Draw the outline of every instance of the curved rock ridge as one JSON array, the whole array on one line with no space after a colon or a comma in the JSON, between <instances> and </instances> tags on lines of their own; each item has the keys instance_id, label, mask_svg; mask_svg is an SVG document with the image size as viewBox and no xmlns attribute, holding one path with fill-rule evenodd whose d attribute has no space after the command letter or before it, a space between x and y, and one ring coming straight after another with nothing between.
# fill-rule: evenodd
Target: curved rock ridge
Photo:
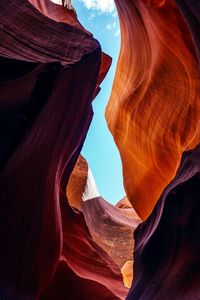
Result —
<instances>
[{"instance_id":1,"label":"curved rock ridge","mask_svg":"<svg viewBox=\"0 0 200 300\"><path fill-rule=\"evenodd\" d=\"M83 212L74 212L69 206L64 195L61 203L61 207L63 227L63 248L59 263L54 276L41 297L42 300L59 299L72 299L76 300L85 299L96 299L123 300L129 291L124 287L120 270L118 266L102 248L95 242L90 233Z\"/></svg>"},{"instance_id":2,"label":"curved rock ridge","mask_svg":"<svg viewBox=\"0 0 200 300\"><path fill-rule=\"evenodd\" d=\"M124 198L119 201L116 205L116 207L122 210L123 210L123 214L132 219L135 219L137 221L139 217L138 216L136 212L133 208L130 202L126 196Z\"/></svg>"},{"instance_id":3,"label":"curved rock ridge","mask_svg":"<svg viewBox=\"0 0 200 300\"><path fill-rule=\"evenodd\" d=\"M58 22L66 23L86 31L79 21L78 21L76 13L71 3L71 1L66 1L65 0L63 4L62 1L40 0L28 0L33 6L43 14L52 19Z\"/></svg>"},{"instance_id":4,"label":"curved rock ridge","mask_svg":"<svg viewBox=\"0 0 200 300\"><path fill-rule=\"evenodd\" d=\"M143 220L148 217L164 188L171 180L175 174L183 152L194 148L200 140L199 115L200 106L199 69L197 54L194 41L199 38L198 7L197 1L177 1L178 5L172 0L163 1L159 0L115 0L121 24L121 34L122 38L120 55L112 92L106 111L107 122L121 155L126 193L132 205ZM183 14L187 14L190 20L184 19Z\"/></svg>"},{"instance_id":5,"label":"curved rock ridge","mask_svg":"<svg viewBox=\"0 0 200 300\"><path fill-rule=\"evenodd\" d=\"M68 24L63 25L62 23L53 20L43 15L29 3L25 0L12 0L6 5L4 1L1 1L0 6L0 14L1 28L5 29L1 31L0 55L12 59L16 59L30 62L45 63L58 62L65 66L74 64L76 62L80 61L83 56L90 53L95 50L98 50L100 47L99 43L91 36L82 30ZM11 17L6 19L4 15L10 15ZM66 14L64 10L62 14ZM31 24L31 26L27 26L27 24ZM49 3L55 5L49 1Z\"/></svg>"},{"instance_id":6,"label":"curved rock ridge","mask_svg":"<svg viewBox=\"0 0 200 300\"><path fill-rule=\"evenodd\" d=\"M200 265L199 261L200 241L199 211L200 209L199 193L200 179L200 144L194 150L184 153L180 166L175 177L163 192L150 217L135 230L135 250L134 257L135 261L134 272L134 280L128 296L126 300L135 300L139 299L144 300L161 299L166 300L170 299L175 300L195 300L199 298L200 290Z\"/></svg>"},{"instance_id":7,"label":"curved rock ridge","mask_svg":"<svg viewBox=\"0 0 200 300\"><path fill-rule=\"evenodd\" d=\"M65 191L68 180L81 150L93 114L91 102L99 90L99 85L109 69L111 59L102 54L99 43L83 29L72 26L71 21L66 24L59 22L65 19L66 9L62 9L63 17L55 21L51 14L47 17L26 0L1 0L0 5L0 135L1 140L0 149L0 197L1 201L0 212L0 255L1 259L0 268L0 291L1 299L29 300L38 299L66 299L67 294L71 295L69 299L80 300L87 295L87 299L92 299L97 291L102 299L123 299L128 292L123 285L119 267L110 258L92 239L82 215L74 212L68 204ZM91 290L85 287L91 283ZM108 61L107 68L104 59Z\"/></svg>"},{"instance_id":8,"label":"curved rock ridge","mask_svg":"<svg viewBox=\"0 0 200 300\"><path fill-rule=\"evenodd\" d=\"M132 256L134 240L133 239L133 233L135 229L141 221L130 204L127 198L122 199L116 206L111 205L96 193L97 189L94 179L89 168L86 160L80 155L79 158L71 175L67 188L67 194L70 205L75 208L77 212L82 212L89 231L93 239L107 254L117 265L123 276L125 286L130 287L133 273L131 267L133 264Z\"/></svg>"},{"instance_id":9,"label":"curved rock ridge","mask_svg":"<svg viewBox=\"0 0 200 300\"><path fill-rule=\"evenodd\" d=\"M200 157L200 145L199 144L194 149L183 153L181 161L175 177L171 182L164 190L152 213L145 222L138 226L134 234L135 238L135 246L134 257L135 261L134 268L134 280L128 295L127 300L135 300L139 299L144 300L161 299L166 300L170 299L175 300L195 300L199 298L200 292L200 269L199 258L200 236L199 215ZM198 57L200 57L200 38L199 34L200 16L200 2L184 0L182 1L176 0L175 3L184 17L190 29L190 33L195 44L195 51ZM200 70L200 64L196 67ZM196 101L199 101L197 96Z\"/></svg>"},{"instance_id":10,"label":"curved rock ridge","mask_svg":"<svg viewBox=\"0 0 200 300\"><path fill-rule=\"evenodd\" d=\"M77 210L82 211L82 206L83 204L82 197L85 190L86 185L88 176L89 168L87 161L80 155L72 172L70 176L68 184L66 190L67 197L69 203L72 208L76 208Z\"/></svg>"},{"instance_id":11,"label":"curved rock ridge","mask_svg":"<svg viewBox=\"0 0 200 300\"><path fill-rule=\"evenodd\" d=\"M190 28L191 35L192 35L194 40L195 40L197 54L199 59L199 65L200 63L200 40L199 36L200 16L200 5L198 1L192 0L185 0L181 1L179 0L175 0L176 3L182 13Z\"/></svg>"},{"instance_id":12,"label":"curved rock ridge","mask_svg":"<svg viewBox=\"0 0 200 300\"><path fill-rule=\"evenodd\" d=\"M98 197L87 201L83 203L83 213L88 227L93 238L109 255L119 266L121 269L127 261L132 260L133 244L133 233L135 229L139 224L141 222L139 218L132 219L132 217L127 215L124 209L120 209L113 206L106 201L102 197Z\"/></svg>"},{"instance_id":13,"label":"curved rock ridge","mask_svg":"<svg viewBox=\"0 0 200 300\"><path fill-rule=\"evenodd\" d=\"M98 197L100 197L94 178L92 173L85 158L81 155L80 155L77 161L69 180L66 191L68 199L70 206L79 210L82 211L83 202Z\"/></svg>"},{"instance_id":14,"label":"curved rock ridge","mask_svg":"<svg viewBox=\"0 0 200 300\"><path fill-rule=\"evenodd\" d=\"M126 194L114 207L100 196L90 169L86 161L80 154L93 115L92 102L100 90L100 85L107 73L112 61L110 57L102 52L99 43L80 25L70 0L64 2L67 6L57 5L49 0L0 0L0 200L0 300L7 300L125 300L198 300L200 293L200 228L199 224L200 148L199 112L200 98L200 2L195 0L115 0L121 23L122 45L111 97L106 112L107 121L121 154Z\"/></svg>"}]
</instances>

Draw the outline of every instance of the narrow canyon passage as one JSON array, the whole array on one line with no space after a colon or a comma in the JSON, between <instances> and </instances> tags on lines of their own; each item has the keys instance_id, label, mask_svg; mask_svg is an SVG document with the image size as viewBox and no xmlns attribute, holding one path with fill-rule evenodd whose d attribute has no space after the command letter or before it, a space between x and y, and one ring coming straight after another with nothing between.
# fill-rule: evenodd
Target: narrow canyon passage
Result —
<instances>
[{"instance_id":1,"label":"narrow canyon passage","mask_svg":"<svg viewBox=\"0 0 200 300\"><path fill-rule=\"evenodd\" d=\"M200 293L200 229L199 216L200 132L199 122L200 74L200 2L195 0L91 0L62 1L52 0L1 0L0 5L0 230L0 300L153 300L198 300Z\"/></svg>"},{"instance_id":2,"label":"narrow canyon passage","mask_svg":"<svg viewBox=\"0 0 200 300\"><path fill-rule=\"evenodd\" d=\"M93 102L94 116L86 138L82 152L82 154L86 159L90 167L96 182L97 187L102 197L103 197L112 204L115 204L126 195L123 186L123 179L121 161L117 147L109 130L105 118L105 109L110 96L114 79L120 48L120 44L121 40L119 23L117 11L113 0L105 2L106 1L101 1L91 2L74 0L72 3L77 13L78 19L86 29L92 33L95 38L99 41L103 52L110 56L112 60L110 68L102 83L100 92Z\"/></svg>"}]
</instances>

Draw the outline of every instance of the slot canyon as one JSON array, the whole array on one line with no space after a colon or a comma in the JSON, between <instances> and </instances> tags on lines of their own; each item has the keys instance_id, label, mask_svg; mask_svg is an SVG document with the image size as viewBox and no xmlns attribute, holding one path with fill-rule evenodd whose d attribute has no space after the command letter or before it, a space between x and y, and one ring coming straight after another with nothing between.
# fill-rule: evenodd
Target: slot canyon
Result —
<instances>
[{"instance_id":1,"label":"slot canyon","mask_svg":"<svg viewBox=\"0 0 200 300\"><path fill-rule=\"evenodd\" d=\"M120 155L123 173L123 182L126 195L115 204L110 203L99 192L88 161L81 153L94 115L93 102L102 91L101 87L112 65L112 57L103 51L100 43L86 27L82 25L73 3L69 0L62 1L38 0L0 0L0 224L0 300L200 300L200 217L200 126L199 122L200 108L200 0L114 0L120 25L121 39L120 51L111 92L105 111L106 122ZM94 150L98 153L98 144ZM118 175L113 170L113 177Z\"/></svg>"}]
</instances>

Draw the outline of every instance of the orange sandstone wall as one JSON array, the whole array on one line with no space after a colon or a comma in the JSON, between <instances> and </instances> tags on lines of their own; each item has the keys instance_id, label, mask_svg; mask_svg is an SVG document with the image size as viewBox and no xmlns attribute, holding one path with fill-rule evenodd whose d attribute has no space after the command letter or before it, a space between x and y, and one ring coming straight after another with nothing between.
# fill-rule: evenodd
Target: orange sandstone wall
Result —
<instances>
[{"instance_id":1,"label":"orange sandstone wall","mask_svg":"<svg viewBox=\"0 0 200 300\"><path fill-rule=\"evenodd\" d=\"M137 212L142 219L147 219L164 188L174 176L183 152L193 148L199 140L200 131L198 121L200 108L199 103L200 98L198 66L193 41L184 20L173 1L169 0L164 1L116 0L121 26L121 50L112 92L106 111L106 117L109 128L119 149L122 159L125 188L129 199Z\"/></svg>"}]
</instances>

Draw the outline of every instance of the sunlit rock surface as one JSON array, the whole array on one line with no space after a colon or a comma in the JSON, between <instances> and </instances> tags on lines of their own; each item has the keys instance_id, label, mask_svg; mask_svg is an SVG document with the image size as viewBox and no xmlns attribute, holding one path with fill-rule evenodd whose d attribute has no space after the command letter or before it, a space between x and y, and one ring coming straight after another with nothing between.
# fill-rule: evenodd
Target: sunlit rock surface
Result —
<instances>
[{"instance_id":1,"label":"sunlit rock surface","mask_svg":"<svg viewBox=\"0 0 200 300\"><path fill-rule=\"evenodd\" d=\"M106 114L108 125L114 137L122 158L125 187L128 198L139 215L143 220L148 217L164 188L174 176L181 158L183 151L191 149L200 141L199 112L200 110L199 69L194 40L187 24L187 19L183 17L182 12L172 0L163 1L159 0L115 0L120 20L122 38L121 49L112 94L107 107ZM177 1L184 12L188 16L191 28L195 27L194 38L198 39L199 25L197 20L199 11L197 1ZM194 16L190 17L190 6L194 11Z\"/></svg>"},{"instance_id":2,"label":"sunlit rock surface","mask_svg":"<svg viewBox=\"0 0 200 300\"><path fill-rule=\"evenodd\" d=\"M121 270L128 261L133 261L133 233L135 229L141 221L134 210L131 206L127 198L122 199L116 206L111 205L100 196L97 189L94 179L86 161L82 156L80 156L70 178L67 188L67 194L70 205L83 213L87 226L93 239L112 259L116 263ZM124 268L123 271L124 277L128 272L127 276L131 277L130 273L131 273L130 269Z\"/></svg>"},{"instance_id":3,"label":"sunlit rock surface","mask_svg":"<svg viewBox=\"0 0 200 300\"><path fill-rule=\"evenodd\" d=\"M150 217L136 229L135 236L136 241L134 259L135 259L134 272L134 281L128 296L126 300L134 300L139 299L144 300L161 299L166 300L170 299L175 300L195 300L199 299L200 291L200 262L199 258L200 244L200 234L199 217L200 203L199 198L200 176L200 145L193 150L184 154L180 166L175 177L169 185L164 190Z\"/></svg>"},{"instance_id":4,"label":"sunlit rock surface","mask_svg":"<svg viewBox=\"0 0 200 300\"><path fill-rule=\"evenodd\" d=\"M161 299L166 300L170 299L175 300L195 300L200 298L200 262L199 258L200 244L200 229L199 216L200 204L199 200L200 156L200 148L199 144L194 149L184 152L177 171L174 178L164 189L153 211L146 221L139 226L134 233L135 239L134 264L134 280L128 296L126 300L144 300ZM182 15L179 19L179 25L183 23L183 16L187 25L187 30L182 29L181 36L186 42L189 36L193 39L188 45L194 58L196 57L196 64L193 68L193 72L188 73L188 79L191 85L190 90L190 95L193 95L193 109L190 113L190 117L187 121L181 118L178 122L180 129L184 125L189 132L191 124L196 126L193 132L194 136L198 133L199 124L194 115L198 116L199 86L199 78L196 86L193 82L195 70L198 73L200 69L198 61L200 52L200 38L199 34L200 22L200 1L177 1L173 3L165 1L163 8L170 6L175 11L179 10ZM175 76L174 78L179 92L183 99L190 99L190 97L185 98L181 91L186 91L188 87L186 83L182 86L182 81L177 81ZM182 48L184 56L181 58L184 63L185 70L192 66L192 61L182 59L187 58L186 51ZM183 132L180 137L180 141L187 137L187 131ZM176 33L180 33L177 27L169 26ZM156 1L149 1L149 5L155 7ZM194 147L189 141L186 149ZM175 125L174 133L178 133L178 127ZM177 25L176 21L177 17L173 19L173 24ZM198 135L195 139L195 143L199 143ZM175 45L176 47L179 39L177 35ZM167 45L171 45L170 36ZM176 57L180 62L180 55ZM171 142L175 141L175 134ZM175 116L175 110L171 117ZM181 146L180 152L181 154L183 149ZM167 16L171 17L169 11ZM177 61L174 61L174 67Z\"/></svg>"},{"instance_id":5,"label":"sunlit rock surface","mask_svg":"<svg viewBox=\"0 0 200 300\"><path fill-rule=\"evenodd\" d=\"M78 20L77 17L76 13L72 5L71 6L71 1L67 1L67 2L63 8L62 4L62 0L61 1L55 0L56 1L46 0L28 0L31 4L43 14L48 17L58 22L61 22L66 23L81 29L85 30Z\"/></svg>"},{"instance_id":6,"label":"sunlit rock surface","mask_svg":"<svg viewBox=\"0 0 200 300\"><path fill-rule=\"evenodd\" d=\"M1 0L0 5L0 225L0 300L125 300L193 300L200 299L200 228L199 224L200 150L199 124L200 72L200 2L195 0L116 0L122 30L122 45L112 93L106 112L107 121L121 154L124 178L127 195L114 207L101 197L88 164L80 154L93 114L91 103L100 91L100 86L111 64L111 58L102 52L99 43L80 24L70 1L65 1L65 8L48 0ZM147 221L140 224L140 218Z\"/></svg>"},{"instance_id":7,"label":"sunlit rock surface","mask_svg":"<svg viewBox=\"0 0 200 300\"><path fill-rule=\"evenodd\" d=\"M122 268L121 267L121 271L123 278L124 285L128 288L130 288L133 280L133 270L134 266L133 264L133 260L129 260L131 261L126 261Z\"/></svg>"},{"instance_id":8,"label":"sunlit rock surface","mask_svg":"<svg viewBox=\"0 0 200 300\"><path fill-rule=\"evenodd\" d=\"M138 220L138 216L137 214L130 203L127 197L125 197L119 201L116 205L116 207L122 210L123 210L123 214L132 219Z\"/></svg>"},{"instance_id":9,"label":"sunlit rock surface","mask_svg":"<svg viewBox=\"0 0 200 300\"><path fill-rule=\"evenodd\" d=\"M85 190L86 185L88 177L89 168L86 160L81 156L79 156L78 160L77 160L75 168L74 168L69 180L66 191L69 203L72 208L75 208L82 212L82 206L83 204L82 197Z\"/></svg>"}]
</instances>

